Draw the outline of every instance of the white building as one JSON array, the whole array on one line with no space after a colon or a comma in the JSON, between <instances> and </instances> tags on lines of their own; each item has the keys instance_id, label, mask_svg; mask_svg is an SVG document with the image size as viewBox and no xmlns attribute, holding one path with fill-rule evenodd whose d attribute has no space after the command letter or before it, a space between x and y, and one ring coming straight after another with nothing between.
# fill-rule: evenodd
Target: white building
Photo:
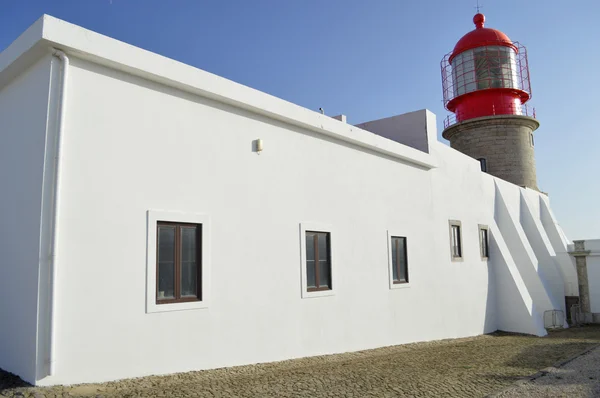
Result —
<instances>
[{"instance_id":1,"label":"white building","mask_svg":"<svg viewBox=\"0 0 600 398\"><path fill-rule=\"evenodd\" d=\"M470 336L501 330L544 335L544 312L565 309L565 296L577 296L577 278L564 235L553 216L547 196L531 189L524 189L480 171L479 162L437 141L435 114L423 110L364 124L371 132L211 74L45 15L0 54L0 297L0 367L38 385L71 384L265 362L429 340ZM314 243L321 259L314 276ZM173 256L170 243L181 249Z\"/></svg>"}]
</instances>

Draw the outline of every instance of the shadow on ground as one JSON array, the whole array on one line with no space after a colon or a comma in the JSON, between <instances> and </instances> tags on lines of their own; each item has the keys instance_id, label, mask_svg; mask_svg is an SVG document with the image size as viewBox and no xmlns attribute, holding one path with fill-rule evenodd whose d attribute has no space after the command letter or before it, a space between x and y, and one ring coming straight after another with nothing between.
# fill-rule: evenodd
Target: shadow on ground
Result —
<instances>
[{"instance_id":1,"label":"shadow on ground","mask_svg":"<svg viewBox=\"0 0 600 398\"><path fill-rule=\"evenodd\" d=\"M523 348L520 352L507 362L506 365L521 368L526 368L539 370L554 365L558 362L569 358L593 347L598 346L598 343L591 343L565 342L567 343L549 344L537 344Z\"/></svg>"},{"instance_id":2,"label":"shadow on ground","mask_svg":"<svg viewBox=\"0 0 600 398\"><path fill-rule=\"evenodd\" d=\"M32 387L32 385L24 381L17 376L11 373L0 370L0 394L3 394L3 392L18 388Z\"/></svg>"}]
</instances>

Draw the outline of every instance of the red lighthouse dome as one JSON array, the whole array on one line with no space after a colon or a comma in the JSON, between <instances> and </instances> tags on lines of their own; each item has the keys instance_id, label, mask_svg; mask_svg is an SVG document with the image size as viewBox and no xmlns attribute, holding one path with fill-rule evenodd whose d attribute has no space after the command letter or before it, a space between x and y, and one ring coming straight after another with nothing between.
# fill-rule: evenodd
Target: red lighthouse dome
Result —
<instances>
[{"instance_id":1,"label":"red lighthouse dome","mask_svg":"<svg viewBox=\"0 0 600 398\"><path fill-rule=\"evenodd\" d=\"M473 18L476 28L463 36L457 43L452 51L442 59L442 72L444 103L447 109L455 114L456 123L479 117L512 114L519 115L524 114L523 106L531 97L528 67L525 48L514 42L505 34L498 30L484 27L485 15L478 13Z\"/></svg>"},{"instance_id":2,"label":"red lighthouse dome","mask_svg":"<svg viewBox=\"0 0 600 398\"><path fill-rule=\"evenodd\" d=\"M458 55L458 54L471 49L483 46L492 45L498 45L512 48L516 51L518 50L506 34L498 30L484 27L485 17L483 14L479 13L472 18L476 28L464 35L456 44L448 61L451 62L454 54Z\"/></svg>"}]
</instances>

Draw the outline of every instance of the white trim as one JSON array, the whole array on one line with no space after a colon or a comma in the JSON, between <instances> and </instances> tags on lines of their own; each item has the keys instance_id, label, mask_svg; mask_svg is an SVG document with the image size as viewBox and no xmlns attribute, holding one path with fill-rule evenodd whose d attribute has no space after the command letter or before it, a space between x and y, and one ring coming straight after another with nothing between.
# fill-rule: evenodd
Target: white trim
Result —
<instances>
[{"instance_id":1,"label":"white trim","mask_svg":"<svg viewBox=\"0 0 600 398\"><path fill-rule=\"evenodd\" d=\"M389 289L393 290L398 289L403 289L410 288L412 284L412 277L410 271L410 265L408 245L409 241L406 231L401 229L387 229L387 240L388 262L388 279ZM398 283L396 285L393 281L393 273L392 254L391 239L393 236L400 237L404 237L406 240L406 248L407 268L409 282L405 283Z\"/></svg>"},{"instance_id":2,"label":"white trim","mask_svg":"<svg viewBox=\"0 0 600 398\"><path fill-rule=\"evenodd\" d=\"M211 234L210 221L210 216L203 214L164 211L158 210L147 210L147 217L146 282L146 313L153 313L174 311L203 309L208 308L210 296L210 250L211 246L210 239ZM164 304L156 304L156 226L158 221L190 223L202 224L201 281L202 300L197 302Z\"/></svg>"},{"instance_id":3,"label":"white trim","mask_svg":"<svg viewBox=\"0 0 600 398\"><path fill-rule=\"evenodd\" d=\"M337 276L337 268L336 261L337 257L336 252L336 245L335 241L336 237L333 227L331 225L311 222L302 222L299 229L300 247L301 288L301 298L310 298L331 296L335 296L339 283L339 279ZM331 279L332 289L323 291L308 292L307 287L306 260L306 239L305 237L306 231L313 231L326 232L330 233L330 250L331 272Z\"/></svg>"}]
</instances>

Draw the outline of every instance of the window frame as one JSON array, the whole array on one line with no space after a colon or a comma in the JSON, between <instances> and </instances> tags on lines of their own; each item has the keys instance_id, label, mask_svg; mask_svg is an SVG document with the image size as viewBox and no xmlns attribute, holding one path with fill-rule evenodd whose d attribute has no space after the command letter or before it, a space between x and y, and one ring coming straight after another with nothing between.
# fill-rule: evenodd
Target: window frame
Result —
<instances>
[{"instance_id":1,"label":"window frame","mask_svg":"<svg viewBox=\"0 0 600 398\"><path fill-rule=\"evenodd\" d=\"M301 298L312 298L334 296L339 288L339 280L337 277L337 272L336 261L337 257L335 241L336 237L336 233L334 229L330 224L326 224L311 222L303 222L299 224L300 248L301 286ZM330 278L330 289L313 290L309 290L307 284L306 247L306 232L320 232L329 234L329 256Z\"/></svg>"},{"instance_id":2,"label":"window frame","mask_svg":"<svg viewBox=\"0 0 600 398\"><path fill-rule=\"evenodd\" d=\"M305 241L309 234L314 234L314 253L315 261L314 259L315 283L316 287L309 287L307 281L307 291L310 292L331 290L333 287L333 281L331 277L331 236L330 232L320 231L305 231ZM320 272L320 257L318 239L319 235L324 235L326 239L327 251L327 261L329 268L329 272L330 278L329 285L325 286L321 286L320 281L321 277ZM306 264L307 269L309 264ZM308 275L308 269L307 271L307 277Z\"/></svg>"},{"instance_id":3,"label":"window frame","mask_svg":"<svg viewBox=\"0 0 600 398\"><path fill-rule=\"evenodd\" d=\"M176 212L157 210L148 210L146 214L146 228L147 232L146 243L146 313L157 313L173 311L205 309L209 307L210 293L210 242L211 236L210 217L205 214ZM201 241L200 254L200 264L198 276L200 283L198 287L200 294L200 299L164 303L166 302L157 303L158 289L157 257L158 249L157 244L158 222L181 224L201 225L201 236L197 238Z\"/></svg>"},{"instance_id":4,"label":"window frame","mask_svg":"<svg viewBox=\"0 0 600 398\"><path fill-rule=\"evenodd\" d=\"M414 276L409 270L410 258L408 251L408 235L405 231L397 229L387 230L387 239L388 261L389 288L392 290L395 289L403 289L411 287ZM407 281L405 282L397 281L399 282L394 281L393 270L394 268L392 252L392 238L403 238L405 245L405 252L406 269Z\"/></svg>"},{"instance_id":5,"label":"window frame","mask_svg":"<svg viewBox=\"0 0 600 398\"><path fill-rule=\"evenodd\" d=\"M202 224L165 221L159 220L156 224L157 233L156 256L156 305L162 305L174 303L178 303L202 301ZM174 298L159 299L158 294L159 290L159 262L158 249L159 251L158 238L158 229L162 226L175 228L174 257ZM181 296L181 274L182 270L181 255L182 244L181 237L181 232L182 228L190 228L192 227L196 228L196 261L197 265L196 278L197 289L196 296Z\"/></svg>"},{"instance_id":6,"label":"window frame","mask_svg":"<svg viewBox=\"0 0 600 398\"><path fill-rule=\"evenodd\" d=\"M479 240L480 254L482 262L483 261L488 261L489 257L489 253L490 249L489 244L489 228L487 225L483 225L479 224L478 226ZM485 242L485 246L484 245L483 237L482 235L482 231L485 231L485 236L486 238ZM485 253L484 252L484 247L485 247Z\"/></svg>"},{"instance_id":7,"label":"window frame","mask_svg":"<svg viewBox=\"0 0 600 398\"><path fill-rule=\"evenodd\" d=\"M462 223L458 220L449 220L449 230L450 246L451 262L462 262L464 258L464 251ZM458 230L458 245L459 255L455 256L454 250L454 246L453 231L456 227Z\"/></svg>"}]
</instances>

